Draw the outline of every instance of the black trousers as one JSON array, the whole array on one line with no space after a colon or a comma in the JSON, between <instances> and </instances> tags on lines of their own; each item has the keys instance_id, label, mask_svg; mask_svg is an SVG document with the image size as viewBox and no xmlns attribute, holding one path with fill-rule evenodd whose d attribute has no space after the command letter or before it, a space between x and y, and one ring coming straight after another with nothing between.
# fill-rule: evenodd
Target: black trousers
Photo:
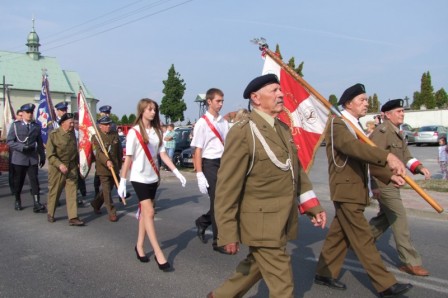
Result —
<instances>
[{"instance_id":1,"label":"black trousers","mask_svg":"<svg viewBox=\"0 0 448 298\"><path fill-rule=\"evenodd\" d=\"M220 159L208 159L202 158L202 169L205 176L209 185L208 189L208 193L210 200L210 206L209 211L205 214L201 215L197 220L201 227L206 228L211 225L213 234L213 245L216 246L217 244L217 238L218 234L217 227L214 214L214 204L216 187L217 179L217 175L220 165Z\"/></svg>"},{"instance_id":2,"label":"black trousers","mask_svg":"<svg viewBox=\"0 0 448 298\"><path fill-rule=\"evenodd\" d=\"M33 196L39 194L38 168L38 167L37 163L36 165L25 166L19 165L13 165L14 169L14 191L17 196L21 193L24 183L25 178L27 174L30 182L31 188L31 193Z\"/></svg>"}]
</instances>

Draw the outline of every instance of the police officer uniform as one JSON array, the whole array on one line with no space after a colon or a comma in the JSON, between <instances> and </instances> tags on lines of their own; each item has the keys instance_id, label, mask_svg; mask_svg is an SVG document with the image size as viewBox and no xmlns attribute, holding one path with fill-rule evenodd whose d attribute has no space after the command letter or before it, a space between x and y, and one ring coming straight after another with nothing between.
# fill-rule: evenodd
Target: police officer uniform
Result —
<instances>
[{"instance_id":1,"label":"police officer uniform","mask_svg":"<svg viewBox=\"0 0 448 298\"><path fill-rule=\"evenodd\" d=\"M11 162L14 168L13 186L13 190L15 197L15 210L22 210L21 199L21 192L23 187L26 174L28 174L31 186L31 193L34 199L34 212L44 211L45 207L40 202L38 174L38 164L42 167L45 163L45 153L41 133L41 126L32 119L29 123L23 120L13 122L7 136L7 143L12 153ZM20 109L25 113L33 113L35 108L35 104L25 104Z\"/></svg>"},{"instance_id":2,"label":"police officer uniform","mask_svg":"<svg viewBox=\"0 0 448 298\"><path fill-rule=\"evenodd\" d=\"M49 190L47 206L48 210L48 222L55 222L54 216L57 202L64 188L66 193L66 203L68 216L70 225L79 226L85 224L78 219L77 210L77 191L78 169L79 158L75 135L73 129L64 130L62 126L52 131L49 135L47 143L47 156L49 163L48 173L49 185L51 186ZM62 116L59 124L61 125L66 121L74 118L73 114L67 113ZM65 165L68 171L65 175L60 169L60 165Z\"/></svg>"},{"instance_id":3,"label":"police officer uniform","mask_svg":"<svg viewBox=\"0 0 448 298\"><path fill-rule=\"evenodd\" d=\"M107 156L103 151L97 138L93 137L93 145L95 153L96 163L96 174L99 178L101 183L101 190L91 203L95 213L100 214L101 213L100 209L103 203L105 205L109 215L109 220L113 222L117 221L116 210L112 202L112 198L111 191L114 185L115 185L111 170L107 166L107 161L111 161L113 164L113 169L117 178L122 164L123 152L121 148L120 141L117 133L113 132L104 133L100 128L98 137L100 137L104 146L105 150L107 150ZM98 120L100 125L109 125L113 122L107 115Z\"/></svg>"},{"instance_id":4,"label":"police officer uniform","mask_svg":"<svg viewBox=\"0 0 448 298\"><path fill-rule=\"evenodd\" d=\"M380 210L378 214L370 220L370 224L373 235L375 239L379 238L390 226L392 230L399 258L403 265L399 269L414 275L426 276L430 273L422 267L422 260L420 255L412 244L406 212L402 200L399 189L395 187L392 183L389 184L378 181L377 183L380 190L381 196L379 200ZM407 143L400 131L399 128L386 118L383 123L378 126L370 136L370 138L378 147L394 154L402 161L413 174L418 174L423 167L420 161L412 156L408 148ZM381 112L387 112L399 108L403 108L404 101L401 98L389 101L381 107Z\"/></svg>"}]
</instances>

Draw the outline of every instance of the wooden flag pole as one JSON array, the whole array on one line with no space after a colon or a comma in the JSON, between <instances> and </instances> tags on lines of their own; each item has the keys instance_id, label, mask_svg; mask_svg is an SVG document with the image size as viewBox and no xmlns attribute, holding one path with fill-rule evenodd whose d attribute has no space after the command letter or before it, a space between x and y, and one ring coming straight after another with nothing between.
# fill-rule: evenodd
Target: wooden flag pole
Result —
<instances>
[{"instance_id":1,"label":"wooden flag pole","mask_svg":"<svg viewBox=\"0 0 448 298\"><path fill-rule=\"evenodd\" d=\"M277 63L287 72L300 84L316 97L320 102L324 105L334 114L347 120L346 123L349 123L356 133L359 139L372 146L377 147L360 129L345 118L340 112L337 108L336 108L309 84L292 69L279 58L275 53L271 51L263 38L258 39L254 39L253 42L256 43L261 51L270 57ZM431 197L414 181L407 175L403 177L406 182L426 201L439 213L442 213L444 210L437 201L436 201Z\"/></svg>"},{"instance_id":2,"label":"wooden flag pole","mask_svg":"<svg viewBox=\"0 0 448 298\"><path fill-rule=\"evenodd\" d=\"M95 136L97 140L100 145L102 151L108 159L110 159L109 155L106 149L103 141L96 125L96 121L94 120L89 107L86 101L86 99L85 95L81 86L80 87L80 91L82 95L84 102L85 107L86 107L93 126L95 130ZM119 185L117 177L113 167L109 168L110 172L111 171L115 184L118 190ZM126 201L125 198L120 198L121 200L124 205L126 205Z\"/></svg>"}]
</instances>

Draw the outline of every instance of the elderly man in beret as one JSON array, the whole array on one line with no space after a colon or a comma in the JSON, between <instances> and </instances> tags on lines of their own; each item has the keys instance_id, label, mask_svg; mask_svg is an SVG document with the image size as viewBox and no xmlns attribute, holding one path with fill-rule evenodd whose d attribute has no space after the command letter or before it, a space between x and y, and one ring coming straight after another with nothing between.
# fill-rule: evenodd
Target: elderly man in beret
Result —
<instances>
[{"instance_id":1,"label":"elderly man in beret","mask_svg":"<svg viewBox=\"0 0 448 298\"><path fill-rule=\"evenodd\" d=\"M7 136L7 143L12 153L11 162L13 169L13 192L15 196L15 210L22 210L21 194L24 183L25 177L28 173L31 187L31 193L34 199L34 206L33 211L37 213L45 210L45 206L40 203L40 196L39 191L40 189L38 177L38 165L42 168L45 163L45 152L41 134L41 126L34 121L33 113L35 108L35 104L25 104L20 109L22 115L21 119L13 122Z\"/></svg>"},{"instance_id":2,"label":"elderly man in beret","mask_svg":"<svg viewBox=\"0 0 448 298\"><path fill-rule=\"evenodd\" d=\"M114 186L114 180L112 174L113 170L118 178L122 164L123 152L118 135L118 134L110 132L110 129L112 121L107 115L98 120L100 129L99 133L100 134L93 139L93 145L95 153L96 165L96 173L100 180L101 186L101 190L91 203L95 214L101 214L100 208L104 204L105 205L111 222L115 222L119 219L116 214L116 210L112 202L111 190ZM100 138L107 152L107 156L102 150L98 138Z\"/></svg>"},{"instance_id":3,"label":"elderly man in beret","mask_svg":"<svg viewBox=\"0 0 448 298\"><path fill-rule=\"evenodd\" d=\"M420 255L412 244L406 213L399 190L393 184L377 181L378 189L374 190L374 193L379 202L380 210L378 214L370 220L370 224L374 238L377 239L391 226L399 258L402 264L398 269L412 275L423 276L428 276L429 272L422 265L422 260ZM403 99L395 99L389 101L382 106L381 111L384 115L384 122L378 126L370 136L370 139L379 147L397 156L406 166L412 174L420 174L424 175L426 179L430 179L430 171L422 165L420 161L411 155L404 137L400 131L400 126L404 121L404 114Z\"/></svg>"},{"instance_id":4,"label":"elderly man in beret","mask_svg":"<svg viewBox=\"0 0 448 298\"><path fill-rule=\"evenodd\" d=\"M273 74L267 74L256 78L249 83L243 94L244 98L248 99L254 110L245 118L232 126L228 133L220 169L219 168L215 204L215 214L218 227L218 243L230 254L236 254L239 250L239 242L249 246L249 254L237 267L233 275L219 287L209 294L208 297L241 297L258 281L263 278L269 289L269 297L294 297L294 285L290 257L286 250L287 241L296 238L298 227L297 198L300 212L309 215L314 225L324 228L326 220L326 215L312 189L312 185L298 159L297 150L288 127L276 118L283 108L283 96L277 76Z\"/></svg>"},{"instance_id":5,"label":"elderly man in beret","mask_svg":"<svg viewBox=\"0 0 448 298\"><path fill-rule=\"evenodd\" d=\"M325 137L329 171L330 196L335 208L335 216L331 224L318 261L314 282L338 290L346 290L346 285L337 280L349 247L353 250L370 278L375 289L381 297L391 297L400 295L408 291L413 285L398 283L393 274L387 270L375 245L373 236L368 222L364 215L365 208L369 203L369 174L368 165L376 165L376 167L370 167L370 173L385 183L393 182L397 185L404 185L405 181L400 175L405 173L405 168L402 162L394 155L388 151L371 146L358 139L352 126L358 127L360 118L366 115L368 106L368 100L364 85L356 84L344 91L338 103L343 107L342 117L331 117L328 122Z\"/></svg>"},{"instance_id":6,"label":"elderly man in beret","mask_svg":"<svg viewBox=\"0 0 448 298\"><path fill-rule=\"evenodd\" d=\"M67 113L61 116L59 123L59 127L50 133L47 143L47 157L49 162L48 175L49 183L50 187L48 195L47 207L48 209L47 220L51 223L55 222L55 216L56 203L58 202L63 189L65 188L67 212L70 226L81 226L85 223L79 219L77 212L77 192L78 170L79 158L74 129L74 115L71 113Z\"/></svg>"}]
</instances>

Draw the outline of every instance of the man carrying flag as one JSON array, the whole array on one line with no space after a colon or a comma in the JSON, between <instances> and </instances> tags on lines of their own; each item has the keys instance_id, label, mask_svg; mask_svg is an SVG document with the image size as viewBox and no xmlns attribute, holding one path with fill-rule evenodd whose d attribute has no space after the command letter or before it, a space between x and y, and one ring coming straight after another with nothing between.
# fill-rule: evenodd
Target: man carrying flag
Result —
<instances>
[{"instance_id":1,"label":"man carrying flag","mask_svg":"<svg viewBox=\"0 0 448 298\"><path fill-rule=\"evenodd\" d=\"M277 76L272 73L255 78L247 86L243 94L254 110L245 118L234 125L228 133L218 175L215 203L215 215L218 228L218 245L223 247L228 254L237 254L240 242L249 246L249 254L237 267L233 275L219 287L209 294L208 297L242 297L262 277L269 288L270 297L294 297L294 285L290 257L286 250L287 241L296 238L298 225L297 198L300 203L300 211L309 215L314 225L325 228L326 214L316 197L309 179L298 159L296 147L292 141L290 129L276 118L283 109L283 94Z\"/></svg>"}]
</instances>

